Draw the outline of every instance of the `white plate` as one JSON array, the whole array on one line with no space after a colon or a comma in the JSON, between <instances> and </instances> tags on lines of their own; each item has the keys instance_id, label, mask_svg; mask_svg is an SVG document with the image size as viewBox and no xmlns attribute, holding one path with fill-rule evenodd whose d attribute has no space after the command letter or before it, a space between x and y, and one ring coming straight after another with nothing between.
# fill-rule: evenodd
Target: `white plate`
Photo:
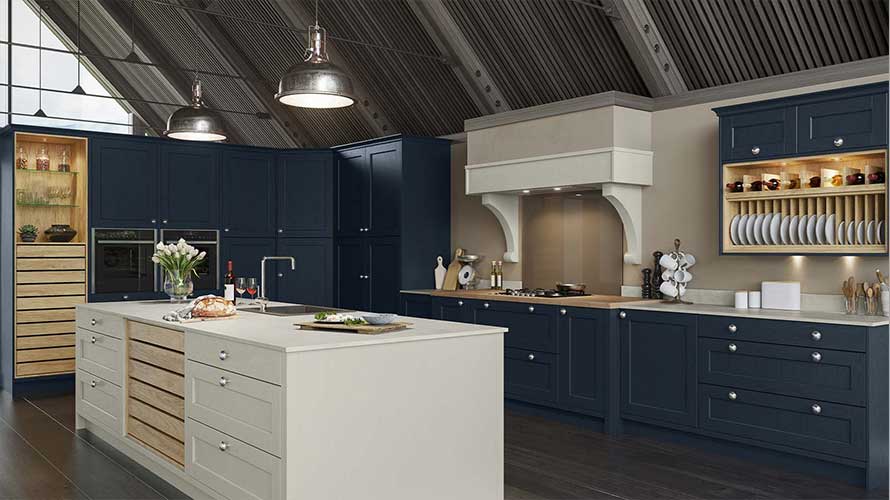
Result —
<instances>
[{"instance_id":1,"label":"white plate","mask_svg":"<svg viewBox=\"0 0 890 500\"><path fill-rule=\"evenodd\" d=\"M865 221L860 221L856 228L856 242L860 245L865 244Z\"/></svg>"},{"instance_id":2,"label":"white plate","mask_svg":"<svg viewBox=\"0 0 890 500\"><path fill-rule=\"evenodd\" d=\"M772 219L775 218L775 214L771 213L767 213L764 217L762 223L761 229L761 233L762 239L765 245L770 245L774 244L771 233L771 227Z\"/></svg>"},{"instance_id":3,"label":"white plate","mask_svg":"<svg viewBox=\"0 0 890 500\"><path fill-rule=\"evenodd\" d=\"M866 227L866 240L868 244L875 244L875 221L869 221Z\"/></svg>"},{"instance_id":4,"label":"white plate","mask_svg":"<svg viewBox=\"0 0 890 500\"><path fill-rule=\"evenodd\" d=\"M816 237L816 228L818 217L813 215L808 218L806 230L808 244L817 244L818 241Z\"/></svg>"},{"instance_id":5,"label":"white plate","mask_svg":"<svg viewBox=\"0 0 890 500\"><path fill-rule=\"evenodd\" d=\"M791 240L789 236L789 229L791 221L791 216L786 216L781 220L780 231L780 240L783 245L791 245Z\"/></svg>"},{"instance_id":6,"label":"white plate","mask_svg":"<svg viewBox=\"0 0 890 500\"><path fill-rule=\"evenodd\" d=\"M832 214L827 216L824 229L825 239L826 243L832 245L836 244L836 234L835 232L837 227L836 222L836 214Z\"/></svg>"},{"instance_id":7,"label":"white plate","mask_svg":"<svg viewBox=\"0 0 890 500\"><path fill-rule=\"evenodd\" d=\"M818 244L823 245L827 243L825 239L825 232L826 218L825 214L822 214L817 217L816 222L815 233Z\"/></svg>"},{"instance_id":8,"label":"white plate","mask_svg":"<svg viewBox=\"0 0 890 500\"><path fill-rule=\"evenodd\" d=\"M844 245L846 240L845 238L846 234L845 229L845 225L846 225L845 221L841 221L837 228L837 241L839 245Z\"/></svg>"},{"instance_id":9,"label":"white plate","mask_svg":"<svg viewBox=\"0 0 890 500\"><path fill-rule=\"evenodd\" d=\"M799 220L798 229L798 239L801 245L805 245L809 244L807 237L806 230L807 225L808 221L807 222L808 216L806 215L802 215Z\"/></svg>"},{"instance_id":10,"label":"white plate","mask_svg":"<svg viewBox=\"0 0 890 500\"><path fill-rule=\"evenodd\" d=\"M766 214L759 214L755 217L753 225L751 225L751 231L748 238L753 237L754 242L758 245L764 245L762 230L762 225L765 215Z\"/></svg>"},{"instance_id":11,"label":"white plate","mask_svg":"<svg viewBox=\"0 0 890 500\"><path fill-rule=\"evenodd\" d=\"M738 224L737 233L738 238L741 245L748 245L747 234L746 228L750 216L746 214L741 216Z\"/></svg>"},{"instance_id":12,"label":"white plate","mask_svg":"<svg viewBox=\"0 0 890 500\"><path fill-rule=\"evenodd\" d=\"M780 229L782 222L782 217L781 213L776 213L773 217L770 226L770 237L774 245L778 245L782 244L780 233Z\"/></svg>"},{"instance_id":13,"label":"white plate","mask_svg":"<svg viewBox=\"0 0 890 500\"><path fill-rule=\"evenodd\" d=\"M789 228L789 238L792 244L797 245L801 243L798 234L799 216L795 215L791 217Z\"/></svg>"},{"instance_id":14,"label":"white plate","mask_svg":"<svg viewBox=\"0 0 890 500\"><path fill-rule=\"evenodd\" d=\"M847 225L846 244L848 245L852 245L856 244L855 235L855 221L848 221Z\"/></svg>"},{"instance_id":15,"label":"white plate","mask_svg":"<svg viewBox=\"0 0 890 500\"><path fill-rule=\"evenodd\" d=\"M885 242L885 235L884 230L885 222L882 220L878 222L876 233L877 231L877 239L879 244L884 244Z\"/></svg>"},{"instance_id":16,"label":"white plate","mask_svg":"<svg viewBox=\"0 0 890 500\"><path fill-rule=\"evenodd\" d=\"M730 228L730 234L731 242L735 245L739 245L740 243L738 236L738 229L739 221L741 217L740 215L735 215L731 221Z\"/></svg>"}]
</instances>

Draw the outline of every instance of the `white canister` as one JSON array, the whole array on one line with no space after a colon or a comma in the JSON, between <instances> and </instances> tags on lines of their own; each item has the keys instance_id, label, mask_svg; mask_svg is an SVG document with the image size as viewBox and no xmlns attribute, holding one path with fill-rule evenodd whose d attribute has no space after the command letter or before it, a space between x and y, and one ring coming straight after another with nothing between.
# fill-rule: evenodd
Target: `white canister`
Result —
<instances>
[{"instance_id":1,"label":"white canister","mask_svg":"<svg viewBox=\"0 0 890 500\"><path fill-rule=\"evenodd\" d=\"M890 318L890 290L883 290L881 293L881 300L883 315Z\"/></svg>"},{"instance_id":2,"label":"white canister","mask_svg":"<svg viewBox=\"0 0 890 500\"><path fill-rule=\"evenodd\" d=\"M735 300L734 304L735 308L742 309L748 309L748 291L736 291L735 294Z\"/></svg>"},{"instance_id":3,"label":"white canister","mask_svg":"<svg viewBox=\"0 0 890 500\"><path fill-rule=\"evenodd\" d=\"M761 308L761 291L749 291L748 294L748 308Z\"/></svg>"}]
</instances>

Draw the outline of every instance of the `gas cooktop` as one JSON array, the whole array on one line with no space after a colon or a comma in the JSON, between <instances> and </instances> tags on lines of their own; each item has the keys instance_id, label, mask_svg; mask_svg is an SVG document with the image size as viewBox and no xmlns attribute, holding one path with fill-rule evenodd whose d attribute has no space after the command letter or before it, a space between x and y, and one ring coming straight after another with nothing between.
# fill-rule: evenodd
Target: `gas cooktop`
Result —
<instances>
[{"instance_id":1,"label":"gas cooktop","mask_svg":"<svg viewBox=\"0 0 890 500\"><path fill-rule=\"evenodd\" d=\"M506 289L498 293L498 295L502 295L524 297L553 298L589 296L591 294L577 291L565 291L565 292L554 289L547 289L539 288L533 289L524 288L520 289Z\"/></svg>"}]
</instances>

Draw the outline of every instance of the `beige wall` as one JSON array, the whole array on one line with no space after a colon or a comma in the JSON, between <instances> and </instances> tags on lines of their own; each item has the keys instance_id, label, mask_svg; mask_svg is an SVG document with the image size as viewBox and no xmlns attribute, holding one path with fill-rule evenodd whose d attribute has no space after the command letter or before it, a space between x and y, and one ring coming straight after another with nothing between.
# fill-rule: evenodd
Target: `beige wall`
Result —
<instances>
[{"instance_id":1,"label":"beige wall","mask_svg":"<svg viewBox=\"0 0 890 500\"><path fill-rule=\"evenodd\" d=\"M681 238L684 248L697 256L692 288L721 289L757 289L762 280L792 280L802 282L802 290L807 293L839 293L840 280L852 274L859 280L873 279L875 267L888 273L888 260L884 257L851 257L717 256L718 208L717 118L710 108L886 80L886 76L866 78L666 110L651 113L651 141L654 153L654 185L643 190L643 267L651 267L651 252L670 249L674 238ZM620 146L647 149L645 140L630 144L618 143L640 135L626 132L646 122L632 114L625 127L615 127L614 117L604 115L606 107L473 132L469 140L472 163L542 155L608 146L614 140ZM485 255L487 260L501 256L505 249L504 236L494 216L481 205L480 198L464 196L464 167L468 160L466 144L456 144L452 151L452 243ZM640 282L640 266L623 265L623 283L637 286ZM505 264L505 280L522 280L522 263ZM537 134L543 141L533 143L515 138ZM617 269L623 264L619 254L614 263Z\"/></svg>"}]
</instances>

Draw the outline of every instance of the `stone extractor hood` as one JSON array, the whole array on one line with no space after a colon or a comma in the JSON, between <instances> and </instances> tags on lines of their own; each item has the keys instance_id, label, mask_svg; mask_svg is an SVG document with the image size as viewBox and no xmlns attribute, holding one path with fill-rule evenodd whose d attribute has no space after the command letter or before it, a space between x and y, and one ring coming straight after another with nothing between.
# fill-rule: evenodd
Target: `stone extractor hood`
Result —
<instances>
[{"instance_id":1,"label":"stone extractor hood","mask_svg":"<svg viewBox=\"0 0 890 500\"><path fill-rule=\"evenodd\" d=\"M540 119L535 122L510 123L468 132L468 164L465 168L466 195L481 195L483 205L493 212L504 231L507 247L503 261L520 262L520 224L519 201L525 189L533 193L550 191L558 187L566 191L600 189L603 195L616 209L624 226L626 244L625 263L641 264L642 190L653 183L653 154L651 150L651 124L648 112L614 106ZM515 154L519 151L550 150L551 154L522 156ZM597 143L606 147L579 148L578 145L593 145ZM472 162L476 158L496 159L491 161ZM579 126L591 136L578 132ZM560 148L568 152L551 152ZM557 139L563 143L554 146ZM574 135L566 140L566 134Z\"/></svg>"}]
</instances>

